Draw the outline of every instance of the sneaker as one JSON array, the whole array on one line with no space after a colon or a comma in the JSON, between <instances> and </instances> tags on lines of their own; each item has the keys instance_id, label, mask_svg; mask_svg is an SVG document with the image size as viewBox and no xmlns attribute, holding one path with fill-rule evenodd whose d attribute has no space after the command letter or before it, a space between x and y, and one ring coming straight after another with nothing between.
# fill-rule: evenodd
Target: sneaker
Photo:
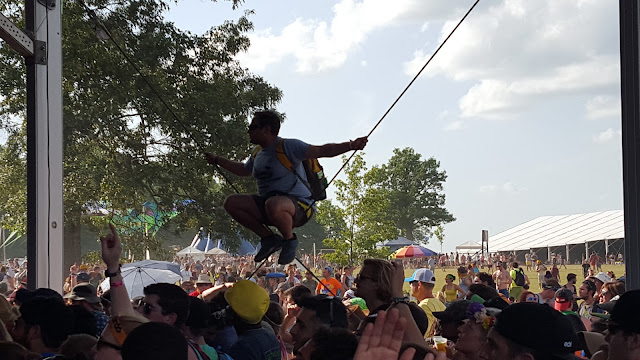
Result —
<instances>
[{"instance_id":1,"label":"sneaker","mask_svg":"<svg viewBox=\"0 0 640 360\"><path fill-rule=\"evenodd\" d=\"M262 238L260 242L261 243L261 247L254 259L255 262L260 262L268 257L275 252L282 248L284 240L282 236L275 234Z\"/></svg>"},{"instance_id":2,"label":"sneaker","mask_svg":"<svg viewBox=\"0 0 640 360\"><path fill-rule=\"evenodd\" d=\"M295 259L296 251L297 247L299 243L295 234L294 234L292 239L284 240L284 243L282 247L282 250L279 255L278 264L283 265L289 264Z\"/></svg>"}]
</instances>

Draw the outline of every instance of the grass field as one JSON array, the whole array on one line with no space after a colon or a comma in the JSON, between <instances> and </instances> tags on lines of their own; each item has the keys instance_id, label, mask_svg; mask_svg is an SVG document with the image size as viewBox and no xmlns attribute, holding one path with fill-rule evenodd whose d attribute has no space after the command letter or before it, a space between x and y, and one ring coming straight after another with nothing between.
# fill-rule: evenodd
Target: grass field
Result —
<instances>
[{"instance_id":1,"label":"grass field","mask_svg":"<svg viewBox=\"0 0 640 360\"><path fill-rule=\"evenodd\" d=\"M458 283L457 274L457 267L447 267L444 272L441 268L436 268L435 272L436 280L436 285L434 289L434 294L438 291L440 291L445 284L445 275L450 273L456 276L456 280L455 283ZM560 284L563 285L566 283L566 277L568 273L575 273L578 277L578 285L583 279L581 265L568 265L566 270L563 265L560 269ZM537 273L534 271L527 271L525 266L523 266L525 273L529 278L531 285L530 290L536 293L540 291L537 280ZM603 265L602 268L603 272L613 271L617 278L623 275L625 270L624 265ZM406 277L410 277L416 269L413 268L411 269L405 269L405 273ZM410 288L408 283L405 283L404 288L403 288L405 292L409 292ZM481 272L488 272L487 268L480 269ZM546 268L550 269L549 264ZM491 270L495 271L495 267Z\"/></svg>"}]
</instances>

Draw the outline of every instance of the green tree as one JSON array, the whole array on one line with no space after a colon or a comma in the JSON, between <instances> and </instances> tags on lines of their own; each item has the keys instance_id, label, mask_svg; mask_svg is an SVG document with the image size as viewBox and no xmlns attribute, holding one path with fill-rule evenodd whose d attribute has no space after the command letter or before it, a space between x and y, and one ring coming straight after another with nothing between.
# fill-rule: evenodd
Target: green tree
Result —
<instances>
[{"instance_id":1,"label":"green tree","mask_svg":"<svg viewBox=\"0 0 640 360\"><path fill-rule=\"evenodd\" d=\"M337 206L328 201L323 202L318 208L318 222L324 225L328 237L323 241L324 245L333 248L336 252L325 255L331 261L343 265L350 263L358 263L367 258L386 258L391 254L387 248L378 249L375 245L398 235L394 224L383 216L384 212L388 205L384 192L372 187L365 180L366 164L361 154L357 154L344 169L346 180L335 180Z\"/></svg>"},{"instance_id":2,"label":"green tree","mask_svg":"<svg viewBox=\"0 0 640 360\"><path fill-rule=\"evenodd\" d=\"M274 106L282 97L281 91L240 66L233 56L249 47L247 32L253 28L246 15L212 28L202 36L178 29L164 17L170 2L162 0L134 0L130 1L86 0L88 4L111 32L114 38L142 71L180 120L164 107L156 95L110 41L100 42L93 31L96 25L79 2L65 2L63 21L63 66L65 264L80 260L80 225L94 226L87 215L96 207L104 206L114 213L137 207L149 199L163 209L180 211L180 215L171 221L177 231L203 226L218 236L225 237L230 245L239 243L238 234L245 231L232 221L222 207L223 200L233 190L204 160L201 148L236 160L245 158L250 148L246 134L247 119L254 110ZM25 70L22 58L3 43L0 53L0 125L8 134L8 141L0 149L0 179L9 179L0 183L0 214L5 214L3 224L7 228L25 231L25 135L24 128L25 106ZM23 2L18 0L0 0L0 11L13 22L23 26ZM227 175L241 192L255 187L251 181ZM136 239L150 249L157 245L158 239L145 237ZM234 8L241 1L232 0Z\"/></svg>"},{"instance_id":3,"label":"green tree","mask_svg":"<svg viewBox=\"0 0 640 360\"><path fill-rule=\"evenodd\" d=\"M447 177L445 170L440 170L440 163L433 157L425 160L411 148L394 149L394 154L387 164L372 168L368 175L373 187L384 193L388 203L386 214L389 220L393 222L403 236L410 240L423 239L428 234L430 228L441 224L452 222L456 220L445 207L445 195L443 191L443 185Z\"/></svg>"}]
</instances>

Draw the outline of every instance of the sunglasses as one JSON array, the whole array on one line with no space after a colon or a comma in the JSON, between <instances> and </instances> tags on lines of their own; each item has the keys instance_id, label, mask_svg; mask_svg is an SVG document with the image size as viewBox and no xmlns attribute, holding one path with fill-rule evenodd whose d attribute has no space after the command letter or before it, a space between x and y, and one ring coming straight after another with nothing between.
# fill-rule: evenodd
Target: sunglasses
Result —
<instances>
[{"instance_id":1,"label":"sunglasses","mask_svg":"<svg viewBox=\"0 0 640 360\"><path fill-rule=\"evenodd\" d=\"M147 315L151 314L154 310L158 310L150 304L145 302L141 302L140 305L141 309L142 307L142 312L146 315Z\"/></svg>"}]
</instances>

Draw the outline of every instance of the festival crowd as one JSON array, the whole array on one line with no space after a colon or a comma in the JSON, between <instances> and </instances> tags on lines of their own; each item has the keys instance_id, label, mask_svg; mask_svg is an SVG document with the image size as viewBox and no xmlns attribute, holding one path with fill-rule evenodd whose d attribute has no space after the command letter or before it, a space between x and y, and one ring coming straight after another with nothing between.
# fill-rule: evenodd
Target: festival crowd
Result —
<instances>
[{"instance_id":1,"label":"festival crowd","mask_svg":"<svg viewBox=\"0 0 640 360\"><path fill-rule=\"evenodd\" d=\"M516 260L507 254L490 255L482 265L480 258L461 256L444 264L444 273L431 269L442 257L425 258L410 278L405 278L402 262L367 258L359 267L334 268L320 257L302 256L302 261L280 266L271 257L259 268L251 256L239 257L175 258L181 269L181 280L174 284L156 283L144 287L144 296L130 298L120 271L121 244L113 227L111 233L101 239L103 264L72 266L62 295L50 289L26 290L25 265L12 258L0 272L0 359L154 360L281 359L351 359L364 360L387 359L451 359L455 360L494 359L640 359L640 319L636 307L640 302L640 290L625 291L625 277L599 272L589 266L585 279L570 272L562 282L555 270L561 262L544 263L528 256L525 260L540 276L530 280ZM436 276L443 276L446 283L440 290L435 288ZM318 278L310 265L314 262L321 268ZM109 280L110 288L103 293L101 283ZM410 287L410 294L402 293L405 283Z\"/></svg>"}]
</instances>

